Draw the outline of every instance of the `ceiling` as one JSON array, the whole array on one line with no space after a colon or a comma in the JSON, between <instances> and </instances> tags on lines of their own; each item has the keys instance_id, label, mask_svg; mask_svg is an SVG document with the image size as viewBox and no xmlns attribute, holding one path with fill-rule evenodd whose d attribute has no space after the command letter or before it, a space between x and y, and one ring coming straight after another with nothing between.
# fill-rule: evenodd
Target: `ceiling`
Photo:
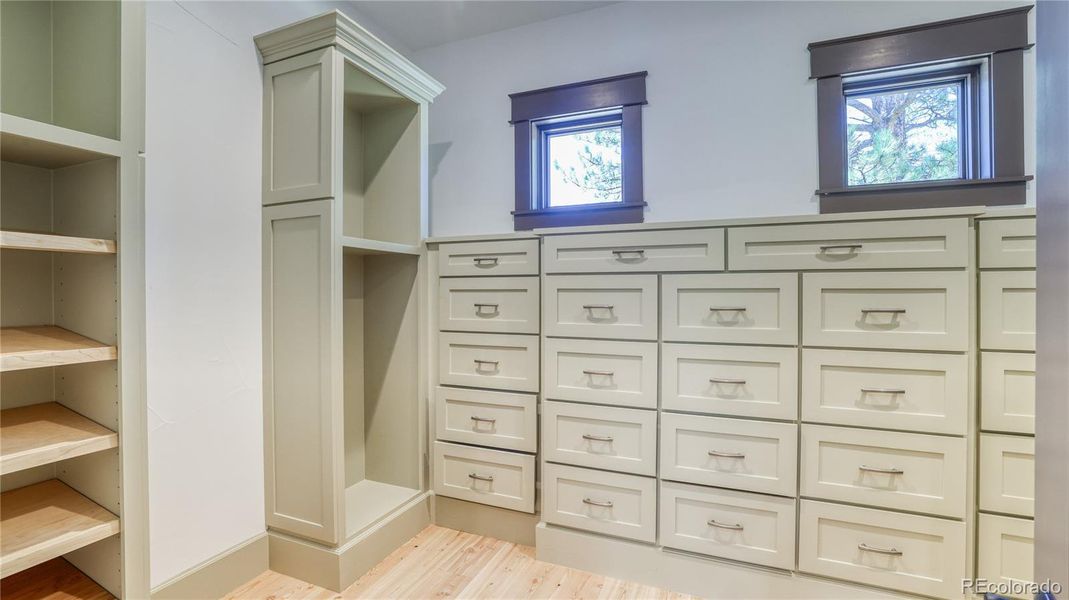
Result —
<instances>
[{"instance_id":1,"label":"ceiling","mask_svg":"<svg viewBox=\"0 0 1069 600\"><path fill-rule=\"evenodd\" d=\"M348 3L360 14L371 20L394 40L412 52L455 41L474 37L603 6L614 3L605 1L516 0L498 1L463 1L451 0L417 1L387 0L373 1L354 0Z\"/></svg>"}]
</instances>

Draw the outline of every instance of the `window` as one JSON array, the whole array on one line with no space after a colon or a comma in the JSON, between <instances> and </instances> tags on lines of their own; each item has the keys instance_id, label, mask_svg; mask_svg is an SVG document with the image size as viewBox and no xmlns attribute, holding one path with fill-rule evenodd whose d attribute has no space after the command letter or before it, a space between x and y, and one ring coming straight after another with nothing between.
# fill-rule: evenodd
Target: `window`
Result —
<instances>
[{"instance_id":1,"label":"window","mask_svg":"<svg viewBox=\"0 0 1069 600\"><path fill-rule=\"evenodd\" d=\"M513 212L516 230L557 226L639 222L643 220L641 140L641 105L645 103L645 72L509 95L512 100L516 150L516 208Z\"/></svg>"}]
</instances>

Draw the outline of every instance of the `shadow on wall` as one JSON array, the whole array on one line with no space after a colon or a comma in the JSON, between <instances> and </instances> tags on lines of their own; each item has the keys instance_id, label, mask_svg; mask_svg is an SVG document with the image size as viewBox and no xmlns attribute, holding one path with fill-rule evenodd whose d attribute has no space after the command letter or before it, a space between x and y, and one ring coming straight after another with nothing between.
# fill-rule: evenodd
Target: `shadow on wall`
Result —
<instances>
[{"instance_id":1,"label":"shadow on wall","mask_svg":"<svg viewBox=\"0 0 1069 600\"><path fill-rule=\"evenodd\" d=\"M429 228L429 233L433 236L434 228L434 186L430 184L437 175L440 166L446 155L454 142L442 142L440 143L431 143L428 147L428 186Z\"/></svg>"}]
</instances>

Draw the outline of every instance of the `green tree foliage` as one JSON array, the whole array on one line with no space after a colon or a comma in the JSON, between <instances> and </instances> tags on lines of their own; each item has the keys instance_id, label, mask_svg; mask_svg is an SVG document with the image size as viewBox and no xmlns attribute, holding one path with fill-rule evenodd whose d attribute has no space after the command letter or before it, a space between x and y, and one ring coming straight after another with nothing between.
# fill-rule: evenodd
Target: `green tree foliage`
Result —
<instances>
[{"instance_id":1,"label":"green tree foliage","mask_svg":"<svg viewBox=\"0 0 1069 600\"><path fill-rule=\"evenodd\" d=\"M618 126L573 134L583 145L579 155L582 167L579 171L575 167L563 168L558 160L554 160L553 167L562 174L566 181L582 189L590 191L600 201L607 202L620 201L622 197L622 156L621 131Z\"/></svg>"}]
</instances>

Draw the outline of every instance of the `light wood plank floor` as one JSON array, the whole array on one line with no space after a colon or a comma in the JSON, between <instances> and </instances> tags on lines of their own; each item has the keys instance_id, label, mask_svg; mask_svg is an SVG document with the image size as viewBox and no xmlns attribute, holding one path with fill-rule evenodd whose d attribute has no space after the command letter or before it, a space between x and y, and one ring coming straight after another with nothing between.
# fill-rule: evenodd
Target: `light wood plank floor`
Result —
<instances>
[{"instance_id":1,"label":"light wood plank floor","mask_svg":"<svg viewBox=\"0 0 1069 600\"><path fill-rule=\"evenodd\" d=\"M652 587L593 574L536 560L534 548L431 525L390 555L341 594L269 570L232 592L225 600L283 600L481 598L517 599L523 598L554 599L683 599L688 597Z\"/></svg>"}]
</instances>

